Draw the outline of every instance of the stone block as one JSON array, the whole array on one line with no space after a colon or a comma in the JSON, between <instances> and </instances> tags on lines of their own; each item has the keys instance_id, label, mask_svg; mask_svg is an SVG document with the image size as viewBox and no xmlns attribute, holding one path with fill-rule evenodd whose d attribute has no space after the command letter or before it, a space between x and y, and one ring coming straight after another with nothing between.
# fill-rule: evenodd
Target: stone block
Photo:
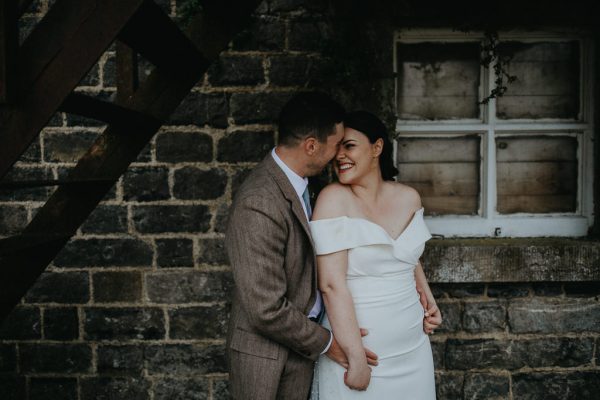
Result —
<instances>
[{"instance_id":1,"label":"stone block","mask_svg":"<svg viewBox=\"0 0 600 400\"><path fill-rule=\"evenodd\" d=\"M530 285L526 283L521 284L513 283L508 284L489 284L487 291L487 296L495 298L504 298L527 297L530 293Z\"/></svg>"},{"instance_id":2,"label":"stone block","mask_svg":"<svg viewBox=\"0 0 600 400\"><path fill-rule=\"evenodd\" d=\"M0 190L0 201L46 201L53 189L48 187L39 187L37 188L3 189ZM14 166L1 181L5 182L24 181L47 180L54 179L52 171L49 167L30 167Z\"/></svg>"},{"instance_id":3,"label":"stone block","mask_svg":"<svg viewBox=\"0 0 600 400\"><path fill-rule=\"evenodd\" d=\"M142 293L142 276L140 272L133 271L121 272L114 272L98 272L93 275L93 281L94 301L98 303L123 302L136 302L141 301Z\"/></svg>"},{"instance_id":4,"label":"stone block","mask_svg":"<svg viewBox=\"0 0 600 400\"><path fill-rule=\"evenodd\" d=\"M32 142L24 153L18 158L18 163L37 163L41 161L41 150L39 137Z\"/></svg>"},{"instance_id":5,"label":"stone block","mask_svg":"<svg viewBox=\"0 0 600 400\"><path fill-rule=\"evenodd\" d=\"M153 375L159 374L160 375L165 374L181 376L188 375L193 375L195 376L212 373L223 373L227 372L225 350L224 346L218 345L211 345L207 346L182 344L166 344L158 346L150 346L146 348L145 357L148 374Z\"/></svg>"},{"instance_id":6,"label":"stone block","mask_svg":"<svg viewBox=\"0 0 600 400\"><path fill-rule=\"evenodd\" d=\"M41 339L41 321L40 310L36 307L18 306L13 309L7 317L0 322L0 339L5 340L24 340Z\"/></svg>"},{"instance_id":7,"label":"stone block","mask_svg":"<svg viewBox=\"0 0 600 400\"><path fill-rule=\"evenodd\" d=\"M473 400L507 400L511 398L510 393L510 386L509 377L504 375L499 375L484 373L466 374L464 385L464 399Z\"/></svg>"},{"instance_id":8,"label":"stone block","mask_svg":"<svg viewBox=\"0 0 600 400\"><path fill-rule=\"evenodd\" d=\"M26 398L25 394L26 392L26 384L25 377L20 375L12 374L0 374L0 394L2 394L2 400L22 400Z\"/></svg>"},{"instance_id":9,"label":"stone block","mask_svg":"<svg viewBox=\"0 0 600 400\"><path fill-rule=\"evenodd\" d=\"M444 369L445 363L445 345L446 345L445 341L434 341L432 336L431 345L433 358L434 362L435 370L440 370Z\"/></svg>"},{"instance_id":10,"label":"stone block","mask_svg":"<svg viewBox=\"0 0 600 400\"><path fill-rule=\"evenodd\" d=\"M77 309L73 307L51 307L44 310L43 318L44 328L44 338L52 340L75 340L79 338L79 319Z\"/></svg>"},{"instance_id":11,"label":"stone block","mask_svg":"<svg viewBox=\"0 0 600 400\"><path fill-rule=\"evenodd\" d=\"M27 208L23 206L4 205L0 205L0 235L4 235L8 236L20 233L24 229L28 222Z\"/></svg>"},{"instance_id":12,"label":"stone block","mask_svg":"<svg viewBox=\"0 0 600 400\"><path fill-rule=\"evenodd\" d=\"M218 238L216 239L201 239L199 242L199 255L197 260L198 264L219 265L228 265L228 258L226 253L224 239Z\"/></svg>"},{"instance_id":13,"label":"stone block","mask_svg":"<svg viewBox=\"0 0 600 400\"><path fill-rule=\"evenodd\" d=\"M235 171L232 176L232 198L234 198L237 191L242 184L251 172L253 168L240 168Z\"/></svg>"},{"instance_id":14,"label":"stone block","mask_svg":"<svg viewBox=\"0 0 600 400\"><path fill-rule=\"evenodd\" d=\"M462 308L461 303L457 302L450 302L438 301L437 304L440 310L442 317L442 324L439 329L436 330L436 332L456 332L462 330L462 317L461 319Z\"/></svg>"},{"instance_id":15,"label":"stone block","mask_svg":"<svg viewBox=\"0 0 600 400\"><path fill-rule=\"evenodd\" d=\"M216 168L205 170L193 167L185 167L175 171L174 178L173 194L175 198L182 199L197 199L206 200L217 199L225 193L225 189L227 185L228 177L227 172L222 169Z\"/></svg>"},{"instance_id":16,"label":"stone block","mask_svg":"<svg viewBox=\"0 0 600 400\"><path fill-rule=\"evenodd\" d=\"M86 75L79 83L78 86L98 86L100 83L99 65L97 62Z\"/></svg>"},{"instance_id":17,"label":"stone block","mask_svg":"<svg viewBox=\"0 0 600 400\"><path fill-rule=\"evenodd\" d=\"M57 267L73 267L77 268L90 267L129 266L149 267L152 265L153 251L152 247L147 243L139 239L127 238L111 239L73 239L62 249L53 262Z\"/></svg>"},{"instance_id":18,"label":"stone block","mask_svg":"<svg viewBox=\"0 0 600 400\"><path fill-rule=\"evenodd\" d=\"M15 344L0 343L0 375L8 373L15 373L17 370L16 347Z\"/></svg>"},{"instance_id":19,"label":"stone block","mask_svg":"<svg viewBox=\"0 0 600 400\"><path fill-rule=\"evenodd\" d=\"M457 372L441 372L439 371L435 373L436 397L441 400L463 400L464 373Z\"/></svg>"},{"instance_id":20,"label":"stone block","mask_svg":"<svg viewBox=\"0 0 600 400\"><path fill-rule=\"evenodd\" d=\"M246 86L252 86L265 83L263 63L263 58L258 56L250 55L221 55L216 62L212 64L208 71L209 79L210 84L214 86L233 86L237 85Z\"/></svg>"},{"instance_id":21,"label":"stone block","mask_svg":"<svg viewBox=\"0 0 600 400\"><path fill-rule=\"evenodd\" d=\"M527 372L514 374L512 378L512 391L514 400L569 400L598 399L600 391L600 371L570 371L565 373L551 372Z\"/></svg>"},{"instance_id":22,"label":"stone block","mask_svg":"<svg viewBox=\"0 0 600 400\"><path fill-rule=\"evenodd\" d=\"M288 40L288 45L290 50L303 51L320 51L324 50L324 46L331 37L332 31L332 27L323 21L321 21L314 19L299 19L291 21L290 25L290 30Z\"/></svg>"},{"instance_id":23,"label":"stone block","mask_svg":"<svg viewBox=\"0 0 600 400\"><path fill-rule=\"evenodd\" d=\"M55 400L78 400L77 389L77 378L32 378L29 385L29 400L46 400L50 399Z\"/></svg>"},{"instance_id":24,"label":"stone block","mask_svg":"<svg viewBox=\"0 0 600 400\"><path fill-rule=\"evenodd\" d=\"M282 56L274 56L270 58L269 79L271 85L284 86L305 86L310 80L315 68L315 63L314 59L305 56L286 55Z\"/></svg>"},{"instance_id":25,"label":"stone block","mask_svg":"<svg viewBox=\"0 0 600 400\"><path fill-rule=\"evenodd\" d=\"M20 369L22 373L55 373L66 374L87 373L91 371L92 361L92 354L91 347L86 344L46 344L24 343L20 345Z\"/></svg>"},{"instance_id":26,"label":"stone block","mask_svg":"<svg viewBox=\"0 0 600 400\"><path fill-rule=\"evenodd\" d=\"M80 379L81 393L80 400L98 400L102 399L113 400L149 400L151 383L143 377L86 377Z\"/></svg>"},{"instance_id":27,"label":"stone block","mask_svg":"<svg viewBox=\"0 0 600 400\"><path fill-rule=\"evenodd\" d=\"M551 283L542 282L538 283L534 283L532 286L533 291L535 296L559 296L563 294L563 288L561 283Z\"/></svg>"},{"instance_id":28,"label":"stone block","mask_svg":"<svg viewBox=\"0 0 600 400\"><path fill-rule=\"evenodd\" d=\"M203 205L157 205L155 206L138 206L133 208L132 217L135 228L138 232L144 233L186 232L192 233L201 232L207 232L210 227L211 214L209 208Z\"/></svg>"},{"instance_id":29,"label":"stone block","mask_svg":"<svg viewBox=\"0 0 600 400\"><path fill-rule=\"evenodd\" d=\"M89 277L87 272L44 272L29 290L25 296L25 301L29 303L65 303L72 304L76 303L80 304L87 303L90 297L89 290Z\"/></svg>"},{"instance_id":30,"label":"stone block","mask_svg":"<svg viewBox=\"0 0 600 400\"><path fill-rule=\"evenodd\" d=\"M229 315L227 307L220 306L209 306L182 308L169 310L170 331L168 336L172 339L224 339L226 334Z\"/></svg>"},{"instance_id":31,"label":"stone block","mask_svg":"<svg viewBox=\"0 0 600 400\"><path fill-rule=\"evenodd\" d=\"M476 368L515 369L519 368L523 366L523 361L519 354L513 355L511 349L511 342L505 340L487 339L447 339L445 359L447 369L468 370Z\"/></svg>"},{"instance_id":32,"label":"stone block","mask_svg":"<svg viewBox=\"0 0 600 400\"><path fill-rule=\"evenodd\" d=\"M285 45L285 21L279 18L259 15L253 18L249 27L235 36L232 42L233 50L240 51L282 51Z\"/></svg>"},{"instance_id":33,"label":"stone block","mask_svg":"<svg viewBox=\"0 0 600 400\"><path fill-rule=\"evenodd\" d=\"M118 205L107 205L99 204L96 208L88 217L81 227L81 231L84 233L102 234L109 233L122 233L127 232L127 211L126 207Z\"/></svg>"},{"instance_id":34,"label":"stone block","mask_svg":"<svg viewBox=\"0 0 600 400\"><path fill-rule=\"evenodd\" d=\"M208 162L213 160L213 148L212 139L210 135L204 133L192 132L163 132L158 135L156 139L156 155L157 161L174 163L183 162Z\"/></svg>"},{"instance_id":35,"label":"stone block","mask_svg":"<svg viewBox=\"0 0 600 400\"><path fill-rule=\"evenodd\" d=\"M45 162L55 162L76 163L86 152L98 137L98 133L86 131L68 132L67 133L59 132L44 132L42 136L44 153L43 155Z\"/></svg>"},{"instance_id":36,"label":"stone block","mask_svg":"<svg viewBox=\"0 0 600 400\"><path fill-rule=\"evenodd\" d=\"M291 97L292 93L284 92L262 92L258 93L234 93L231 98L231 114L237 125L256 123L261 123L274 124L277 120L281 109L286 102Z\"/></svg>"},{"instance_id":37,"label":"stone block","mask_svg":"<svg viewBox=\"0 0 600 400\"><path fill-rule=\"evenodd\" d=\"M469 302L464 304L464 308L462 322L464 329L469 332L486 332L503 331L506 327L506 308L504 304L496 301L492 301L490 302Z\"/></svg>"},{"instance_id":38,"label":"stone block","mask_svg":"<svg viewBox=\"0 0 600 400\"><path fill-rule=\"evenodd\" d=\"M89 340L158 340L165 338L165 322L162 310L154 308L86 308L84 322L85 338Z\"/></svg>"},{"instance_id":39,"label":"stone block","mask_svg":"<svg viewBox=\"0 0 600 400\"><path fill-rule=\"evenodd\" d=\"M577 332L600 332L600 303L592 299L563 298L533 298L526 300L517 300L509 302L508 311L509 324L512 332L517 333L554 333Z\"/></svg>"},{"instance_id":40,"label":"stone block","mask_svg":"<svg viewBox=\"0 0 600 400\"><path fill-rule=\"evenodd\" d=\"M463 284L449 283L436 283L435 286L440 293L443 293L452 298L465 298L480 297L484 295L485 289L485 285L478 283L467 283Z\"/></svg>"},{"instance_id":41,"label":"stone block","mask_svg":"<svg viewBox=\"0 0 600 400\"><path fill-rule=\"evenodd\" d=\"M197 271L168 271L170 272L152 273L146 274L146 285L148 298L151 302L165 304L176 304L202 302L217 301L224 301L229 299L230 293L233 286L233 281L231 273L226 271L213 271L209 272Z\"/></svg>"},{"instance_id":42,"label":"stone block","mask_svg":"<svg viewBox=\"0 0 600 400\"><path fill-rule=\"evenodd\" d=\"M154 399L157 400L187 399L192 400L205 400L209 399L209 383L206 378L198 377L183 379L175 379L166 377L168 378L159 378L154 385Z\"/></svg>"},{"instance_id":43,"label":"stone block","mask_svg":"<svg viewBox=\"0 0 600 400\"><path fill-rule=\"evenodd\" d=\"M192 239L179 238L175 239L156 239L157 257L157 265L160 267L190 267L194 266L193 253L193 243Z\"/></svg>"},{"instance_id":44,"label":"stone block","mask_svg":"<svg viewBox=\"0 0 600 400\"><path fill-rule=\"evenodd\" d=\"M592 338L572 338L564 337L562 338L540 338L528 340L519 340L514 342L511 348L511 352L516 356L521 358L526 366L533 368L552 367L567 367L588 366L592 363L594 348L594 342Z\"/></svg>"},{"instance_id":45,"label":"stone block","mask_svg":"<svg viewBox=\"0 0 600 400\"><path fill-rule=\"evenodd\" d=\"M213 395L213 400L230 400L231 396L229 388L229 381L226 379L213 379L212 391Z\"/></svg>"},{"instance_id":46,"label":"stone block","mask_svg":"<svg viewBox=\"0 0 600 400\"><path fill-rule=\"evenodd\" d=\"M219 128L225 128L227 125L227 119L229 112L229 105L226 93L210 93L190 92L170 117L166 125L191 125L202 126L207 125Z\"/></svg>"},{"instance_id":47,"label":"stone block","mask_svg":"<svg viewBox=\"0 0 600 400\"><path fill-rule=\"evenodd\" d=\"M228 220L230 203L225 203L218 206L216 217L215 220L214 230L218 233L225 233L226 231Z\"/></svg>"},{"instance_id":48,"label":"stone block","mask_svg":"<svg viewBox=\"0 0 600 400\"><path fill-rule=\"evenodd\" d=\"M123 177L123 200L128 201L152 201L165 200L170 198L168 179L168 169L160 167L131 167L125 173Z\"/></svg>"},{"instance_id":49,"label":"stone block","mask_svg":"<svg viewBox=\"0 0 600 400\"><path fill-rule=\"evenodd\" d=\"M221 139L218 144L218 150L217 160L223 162L237 163L238 162L257 162L262 160L275 145L274 136L273 132L269 131L264 132L248 131L235 131Z\"/></svg>"},{"instance_id":50,"label":"stone block","mask_svg":"<svg viewBox=\"0 0 600 400\"><path fill-rule=\"evenodd\" d=\"M97 349L97 369L99 374L134 375L141 375L144 367L144 347L140 345L99 345Z\"/></svg>"}]
</instances>

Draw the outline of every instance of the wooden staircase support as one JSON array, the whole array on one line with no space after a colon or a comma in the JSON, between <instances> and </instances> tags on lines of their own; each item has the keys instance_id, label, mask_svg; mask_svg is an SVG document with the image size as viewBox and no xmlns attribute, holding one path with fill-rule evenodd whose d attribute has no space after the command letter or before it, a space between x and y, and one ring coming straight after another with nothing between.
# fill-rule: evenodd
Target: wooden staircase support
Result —
<instances>
[{"instance_id":1,"label":"wooden staircase support","mask_svg":"<svg viewBox=\"0 0 600 400\"><path fill-rule=\"evenodd\" d=\"M225 0L207 4L190 25L186 36L180 36L176 45L184 49L190 49L189 44L193 45L193 52L176 51L170 55L189 58L194 67L175 72L172 66L159 65L131 96L121 104L123 110L111 109L113 114L132 112L147 118L134 129L118 121L110 124L72 170L66 180L78 183L59 186L31 222L20 235L0 241L0 318L5 317L24 295L38 277L134 160L164 122L203 75L209 65L228 44L235 34L245 26L257 4L257 0ZM140 44L139 40L132 40L133 35L125 34L124 38L132 45ZM134 19L135 29L141 29L141 24ZM88 19L102 19L89 14ZM55 110L63 101L55 103ZM0 160L5 156L0 149ZM14 154L6 154L16 160ZM47 104L44 111L50 108Z\"/></svg>"}]
</instances>

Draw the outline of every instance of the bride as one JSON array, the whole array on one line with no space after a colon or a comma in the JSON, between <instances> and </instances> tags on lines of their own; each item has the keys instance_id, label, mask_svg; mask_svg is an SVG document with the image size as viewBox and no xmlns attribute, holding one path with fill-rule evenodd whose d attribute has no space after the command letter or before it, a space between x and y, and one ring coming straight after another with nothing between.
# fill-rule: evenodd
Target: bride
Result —
<instances>
[{"instance_id":1,"label":"bride","mask_svg":"<svg viewBox=\"0 0 600 400\"><path fill-rule=\"evenodd\" d=\"M425 243L431 236L423 220L423 210L418 193L411 187L392 181L397 172L393 165L391 145L384 125L375 115L363 111L349 113L345 121L345 135L340 148L333 162L339 181L326 187L319 196L310 225L317 255L319 285L325 302L326 314L322 325L332 330L334 337L347 356L348 364L341 366L325 356L320 357L316 367L312 393L312 400L366 399L377 400L393 399L424 400L436 399L432 354L428 336L441 322L441 317L419 261ZM379 364L371 369L367 364L363 348L368 348L379 356ZM358 326L368 329L368 335L361 339Z\"/></svg>"}]
</instances>

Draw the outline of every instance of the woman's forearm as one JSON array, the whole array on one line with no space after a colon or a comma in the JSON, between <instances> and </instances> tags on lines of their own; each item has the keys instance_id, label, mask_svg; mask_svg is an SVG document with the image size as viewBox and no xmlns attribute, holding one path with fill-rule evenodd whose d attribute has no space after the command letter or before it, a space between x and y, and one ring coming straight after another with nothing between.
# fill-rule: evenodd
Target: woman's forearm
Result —
<instances>
[{"instance_id":1,"label":"woman's forearm","mask_svg":"<svg viewBox=\"0 0 600 400\"><path fill-rule=\"evenodd\" d=\"M428 302L429 306L435 305L436 303L433 295L431 290L429 286L422 266L419 261L416 266L414 274L415 274L415 279L417 288L421 290L425 295Z\"/></svg>"}]
</instances>

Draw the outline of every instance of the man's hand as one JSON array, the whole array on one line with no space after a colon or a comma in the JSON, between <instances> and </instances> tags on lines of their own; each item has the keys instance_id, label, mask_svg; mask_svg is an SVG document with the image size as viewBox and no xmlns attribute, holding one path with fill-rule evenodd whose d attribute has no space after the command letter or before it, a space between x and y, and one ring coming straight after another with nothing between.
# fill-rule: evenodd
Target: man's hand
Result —
<instances>
[{"instance_id":1,"label":"man's hand","mask_svg":"<svg viewBox=\"0 0 600 400\"><path fill-rule=\"evenodd\" d=\"M425 294L421 289L417 287L417 290L419 294L421 304L425 312L424 320L423 325L424 332L427 334L433 334L435 329L436 329L440 326L442 322L442 318L441 313L434 301L429 302Z\"/></svg>"},{"instance_id":2,"label":"man's hand","mask_svg":"<svg viewBox=\"0 0 600 400\"><path fill-rule=\"evenodd\" d=\"M348 360L345 354L342 349L337 342L334 335L331 345L326 353L329 358L343 367L348 369L349 365ZM372 366L378 366L378 356L367 348L365 348L365 354L368 364ZM361 337L368 335L368 330L360 328Z\"/></svg>"}]
</instances>

